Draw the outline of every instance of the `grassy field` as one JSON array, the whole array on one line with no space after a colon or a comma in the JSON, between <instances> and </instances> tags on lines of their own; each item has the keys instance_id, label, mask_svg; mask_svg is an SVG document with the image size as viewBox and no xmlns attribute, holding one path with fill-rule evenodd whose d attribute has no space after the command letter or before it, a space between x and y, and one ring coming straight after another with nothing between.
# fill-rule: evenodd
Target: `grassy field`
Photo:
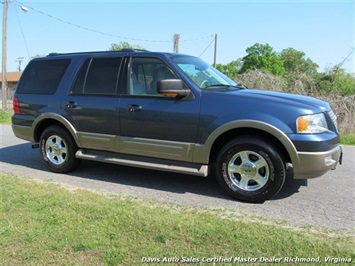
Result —
<instances>
[{"instance_id":1,"label":"grassy field","mask_svg":"<svg viewBox=\"0 0 355 266\"><path fill-rule=\"evenodd\" d=\"M123 198L123 196L102 195L84 190L75 190L48 183L41 183L6 174L0 174L0 264L6 265L137 265L150 260L160 260L161 263L179 260L179 264L193 259L200 264L209 263L205 260L230 260L253 259L261 263L260 258L280 258L282 262L287 258L319 258L323 263L327 257L355 259L354 244L354 237L336 234L330 231L320 231L313 228L292 228L285 223L257 222L250 218L233 218L223 219L211 211L180 207L155 203L145 203L140 200Z\"/></svg>"}]
</instances>

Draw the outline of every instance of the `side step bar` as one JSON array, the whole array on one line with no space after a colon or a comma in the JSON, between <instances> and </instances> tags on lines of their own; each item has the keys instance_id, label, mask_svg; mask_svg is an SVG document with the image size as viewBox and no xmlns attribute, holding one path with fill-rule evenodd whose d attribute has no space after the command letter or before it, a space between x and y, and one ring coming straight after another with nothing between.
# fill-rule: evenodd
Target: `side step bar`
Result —
<instances>
[{"instance_id":1,"label":"side step bar","mask_svg":"<svg viewBox=\"0 0 355 266\"><path fill-rule=\"evenodd\" d=\"M92 150L80 149L76 152L76 158L109 163L142 168L172 172L206 177L209 173L208 165L188 163L186 162L179 162L168 160L127 155L126 155L109 152L100 152Z\"/></svg>"}]
</instances>

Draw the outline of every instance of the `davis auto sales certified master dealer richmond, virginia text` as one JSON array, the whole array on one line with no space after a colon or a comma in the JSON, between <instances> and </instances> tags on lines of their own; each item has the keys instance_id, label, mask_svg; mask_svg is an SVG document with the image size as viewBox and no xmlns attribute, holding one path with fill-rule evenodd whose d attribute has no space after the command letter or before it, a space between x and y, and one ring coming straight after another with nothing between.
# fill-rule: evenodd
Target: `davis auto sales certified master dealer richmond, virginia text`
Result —
<instances>
[{"instance_id":1,"label":"davis auto sales certified master dealer richmond, virginia text","mask_svg":"<svg viewBox=\"0 0 355 266\"><path fill-rule=\"evenodd\" d=\"M274 257L261 257L257 258L253 257L243 257L237 256L225 257L219 256L217 257L204 257L200 258L196 257L165 257L161 258L155 257L152 258L148 257L142 257L142 262L151 263L201 263L199 262L206 263L321 263L323 262L335 264L340 263L351 263L353 259L349 258L342 258L324 257L323 261L320 257L313 258L307 257Z\"/></svg>"}]
</instances>

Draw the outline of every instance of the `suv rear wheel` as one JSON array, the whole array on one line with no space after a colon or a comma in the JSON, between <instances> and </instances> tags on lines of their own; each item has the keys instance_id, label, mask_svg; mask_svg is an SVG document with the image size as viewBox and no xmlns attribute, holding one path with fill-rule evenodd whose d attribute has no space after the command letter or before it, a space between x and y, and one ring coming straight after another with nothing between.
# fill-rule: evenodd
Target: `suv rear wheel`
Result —
<instances>
[{"instance_id":1,"label":"suv rear wheel","mask_svg":"<svg viewBox=\"0 0 355 266\"><path fill-rule=\"evenodd\" d=\"M58 126L50 126L44 130L41 136L40 141L40 151L45 164L48 168L55 172L61 173L65 173L70 171L79 166L80 160L75 157L75 154L78 149L74 141L68 132L62 128Z\"/></svg>"},{"instance_id":2,"label":"suv rear wheel","mask_svg":"<svg viewBox=\"0 0 355 266\"><path fill-rule=\"evenodd\" d=\"M286 175L285 163L275 147L266 141L261 139L256 136L246 136L231 140L221 150L217 158L216 167L216 175L219 183L230 195L239 200L258 203L263 202L275 196L281 189L285 181Z\"/></svg>"}]
</instances>

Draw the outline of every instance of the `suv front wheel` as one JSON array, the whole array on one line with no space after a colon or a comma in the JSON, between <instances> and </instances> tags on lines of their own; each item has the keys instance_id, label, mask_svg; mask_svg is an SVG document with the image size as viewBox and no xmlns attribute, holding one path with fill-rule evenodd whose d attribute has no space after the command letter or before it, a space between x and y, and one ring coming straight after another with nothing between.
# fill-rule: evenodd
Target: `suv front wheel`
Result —
<instances>
[{"instance_id":1,"label":"suv front wheel","mask_svg":"<svg viewBox=\"0 0 355 266\"><path fill-rule=\"evenodd\" d=\"M75 154L77 150L77 147L74 141L68 132L62 128L58 126L50 126L44 130L41 136L40 141L40 151L45 164L48 168L55 172L60 173L65 173L70 171L79 166L80 160L75 157Z\"/></svg>"},{"instance_id":2,"label":"suv front wheel","mask_svg":"<svg viewBox=\"0 0 355 266\"><path fill-rule=\"evenodd\" d=\"M281 189L285 181L286 175L285 163L275 147L266 141L255 136L246 136L234 139L227 143L221 150L217 158L216 167L216 175L219 183L230 195L239 200L243 201L259 203L269 199L276 195Z\"/></svg>"}]
</instances>

